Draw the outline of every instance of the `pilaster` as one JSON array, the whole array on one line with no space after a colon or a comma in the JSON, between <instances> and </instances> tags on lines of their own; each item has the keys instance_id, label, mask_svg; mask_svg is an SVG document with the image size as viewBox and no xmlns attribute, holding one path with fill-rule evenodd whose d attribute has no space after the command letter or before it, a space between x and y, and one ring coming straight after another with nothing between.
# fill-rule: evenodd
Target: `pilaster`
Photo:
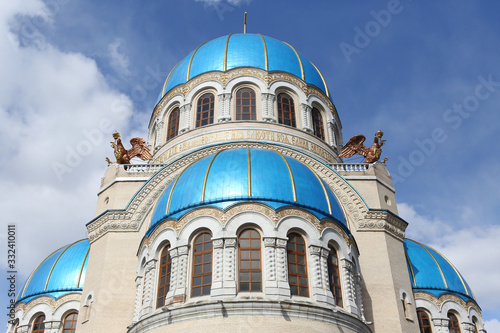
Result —
<instances>
[{"instance_id":1,"label":"pilaster","mask_svg":"<svg viewBox=\"0 0 500 333\"><path fill-rule=\"evenodd\" d=\"M448 319L440 318L433 318L432 320L435 331L435 333L449 333L449 327L448 329L449 321Z\"/></svg>"},{"instance_id":2,"label":"pilaster","mask_svg":"<svg viewBox=\"0 0 500 333\"><path fill-rule=\"evenodd\" d=\"M212 254L212 279L211 292L210 292L212 296L219 295L223 292L223 249L224 239L213 239L212 242L213 251Z\"/></svg>"},{"instance_id":3,"label":"pilaster","mask_svg":"<svg viewBox=\"0 0 500 333\"><path fill-rule=\"evenodd\" d=\"M170 250L172 261L172 273L170 290L167 294L168 303L184 302L186 298L187 269L188 259L188 245L179 246Z\"/></svg>"},{"instance_id":4,"label":"pilaster","mask_svg":"<svg viewBox=\"0 0 500 333\"><path fill-rule=\"evenodd\" d=\"M356 302L358 297L357 296L357 288L352 263L344 258L340 260L340 265L342 272L342 285L341 285L343 292L343 305L345 309L354 314L358 315L359 313Z\"/></svg>"},{"instance_id":5,"label":"pilaster","mask_svg":"<svg viewBox=\"0 0 500 333\"><path fill-rule=\"evenodd\" d=\"M267 93L263 93L261 94L262 102L262 117L264 121L272 122L276 122L276 117L274 113L274 103L275 95Z\"/></svg>"},{"instance_id":6,"label":"pilaster","mask_svg":"<svg viewBox=\"0 0 500 333\"><path fill-rule=\"evenodd\" d=\"M155 276L156 269L156 265L157 259L152 259L145 264L144 280L143 292L142 299L142 306L138 317L143 317L143 316L152 312L153 310L153 301L154 289L153 291Z\"/></svg>"},{"instance_id":7,"label":"pilaster","mask_svg":"<svg viewBox=\"0 0 500 333\"><path fill-rule=\"evenodd\" d=\"M218 102L219 108L217 120L220 122L230 121L231 119L231 111L230 113L231 99L232 95L229 93L224 93L219 95L218 96Z\"/></svg>"},{"instance_id":8,"label":"pilaster","mask_svg":"<svg viewBox=\"0 0 500 333\"><path fill-rule=\"evenodd\" d=\"M336 141L334 121L328 121L327 124L327 133L329 140L330 145L336 148L338 145L338 143Z\"/></svg>"},{"instance_id":9,"label":"pilaster","mask_svg":"<svg viewBox=\"0 0 500 333\"><path fill-rule=\"evenodd\" d=\"M301 103L301 113L303 129L307 132L311 133L313 132L312 123L312 115L311 110L312 112L312 107L304 103Z\"/></svg>"},{"instance_id":10,"label":"pilaster","mask_svg":"<svg viewBox=\"0 0 500 333\"><path fill-rule=\"evenodd\" d=\"M179 134L181 134L189 130L190 129L191 117L191 103L183 104L180 108L180 125Z\"/></svg>"},{"instance_id":11,"label":"pilaster","mask_svg":"<svg viewBox=\"0 0 500 333\"><path fill-rule=\"evenodd\" d=\"M323 248L318 246L311 245L309 246L310 260L311 274L311 282L312 298L319 302L328 303L327 291L326 286L327 286L324 282L324 276L325 268L327 270L327 266L323 264L322 256ZM324 262L326 263L326 259Z\"/></svg>"},{"instance_id":12,"label":"pilaster","mask_svg":"<svg viewBox=\"0 0 500 333\"><path fill-rule=\"evenodd\" d=\"M224 295L237 295L236 272L236 264L237 256L236 252L237 238L225 238L224 241L224 254L223 275L223 279Z\"/></svg>"},{"instance_id":13,"label":"pilaster","mask_svg":"<svg viewBox=\"0 0 500 333\"><path fill-rule=\"evenodd\" d=\"M141 304L142 294L141 290L143 289L141 288L143 281L143 277L141 276L137 276L135 280L136 286L136 294L135 298L134 307L133 321L134 323L138 321L139 319L139 315Z\"/></svg>"}]
</instances>

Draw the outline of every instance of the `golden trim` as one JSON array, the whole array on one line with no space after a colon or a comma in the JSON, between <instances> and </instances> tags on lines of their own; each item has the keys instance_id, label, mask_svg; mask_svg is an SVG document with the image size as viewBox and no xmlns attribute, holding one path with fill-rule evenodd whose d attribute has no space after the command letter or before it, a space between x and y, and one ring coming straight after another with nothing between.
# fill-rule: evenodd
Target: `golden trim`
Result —
<instances>
[{"instance_id":1,"label":"golden trim","mask_svg":"<svg viewBox=\"0 0 500 333\"><path fill-rule=\"evenodd\" d=\"M422 244L418 242L411 239L408 240L412 241L417 244L421 246L432 258L436 264L439 270L443 280L446 288L448 288L448 285L446 279L442 270L439 264L435 258L426 247Z\"/></svg>"},{"instance_id":2,"label":"golden trim","mask_svg":"<svg viewBox=\"0 0 500 333\"><path fill-rule=\"evenodd\" d=\"M227 71L227 53L229 40L232 34L229 34L226 41L224 55L223 70L224 72Z\"/></svg>"},{"instance_id":3,"label":"golden trim","mask_svg":"<svg viewBox=\"0 0 500 333\"><path fill-rule=\"evenodd\" d=\"M298 53L293 46L285 42L282 43L284 43L290 47L294 52L299 62L301 70L301 77L304 82L305 80L305 75L304 71L303 64L300 57Z\"/></svg>"},{"instance_id":4,"label":"golden trim","mask_svg":"<svg viewBox=\"0 0 500 333\"><path fill-rule=\"evenodd\" d=\"M169 210L172 194L177 182L180 178L184 172L190 165L183 170L175 180L170 191L167 202L165 213L165 215L167 215Z\"/></svg>"},{"instance_id":5,"label":"golden trim","mask_svg":"<svg viewBox=\"0 0 500 333\"><path fill-rule=\"evenodd\" d=\"M443 255L440 252L433 248L429 246L429 248L430 248L440 255L443 259L445 259L448 263L454 270L457 275L458 275L461 282L467 294L468 295L470 296L468 288L465 283L461 275L452 263Z\"/></svg>"},{"instance_id":6,"label":"golden trim","mask_svg":"<svg viewBox=\"0 0 500 333\"><path fill-rule=\"evenodd\" d=\"M199 48L205 44L207 42L200 44L195 50L192 55L190 59L186 75L186 82L188 82L190 78L190 72L192 61L195 55Z\"/></svg>"},{"instance_id":7,"label":"golden trim","mask_svg":"<svg viewBox=\"0 0 500 333\"><path fill-rule=\"evenodd\" d=\"M55 253L63 248L64 248L64 246L54 251L50 254L41 262L40 263L33 271L30 276L25 285L23 291L21 295L21 298L24 297L24 296L26 289L30 282L32 278L32 277L37 270L41 265L43 263L51 256ZM17 302L17 297L16 300Z\"/></svg>"},{"instance_id":8,"label":"golden trim","mask_svg":"<svg viewBox=\"0 0 500 333\"><path fill-rule=\"evenodd\" d=\"M86 260L90 250L90 243L89 246L83 260L79 274L78 282L77 287L78 288L80 287L81 279L82 274L85 263Z\"/></svg>"},{"instance_id":9,"label":"golden trim","mask_svg":"<svg viewBox=\"0 0 500 333\"><path fill-rule=\"evenodd\" d=\"M328 193L324 184L322 180L310 166L306 164L303 165L306 165L309 169L316 177L320 183L322 187L327 201L329 212L330 215L332 215L332 211L330 199L328 195Z\"/></svg>"},{"instance_id":10,"label":"golden trim","mask_svg":"<svg viewBox=\"0 0 500 333\"><path fill-rule=\"evenodd\" d=\"M251 159L250 148L251 147L247 146L247 151L248 169L248 196L250 197L252 196L251 185Z\"/></svg>"},{"instance_id":11,"label":"golden trim","mask_svg":"<svg viewBox=\"0 0 500 333\"><path fill-rule=\"evenodd\" d=\"M202 191L201 202L204 202L204 198L205 194L207 180L210 169L212 164L214 160L221 151L224 151L222 150L216 153L215 153L210 162L207 168L207 170L205 174L205 178L204 179Z\"/></svg>"},{"instance_id":12,"label":"golden trim","mask_svg":"<svg viewBox=\"0 0 500 333\"><path fill-rule=\"evenodd\" d=\"M165 93L166 86L170 76L171 76L172 73L175 69L180 63L182 61L179 61L171 70L168 75L163 86L161 97L160 99L163 98L163 97Z\"/></svg>"},{"instance_id":13,"label":"golden trim","mask_svg":"<svg viewBox=\"0 0 500 333\"><path fill-rule=\"evenodd\" d=\"M414 286L416 287L417 285L414 273L412 266L411 261L406 252L405 250L405 256L408 264L410 268L411 273Z\"/></svg>"},{"instance_id":14,"label":"golden trim","mask_svg":"<svg viewBox=\"0 0 500 333\"><path fill-rule=\"evenodd\" d=\"M314 67L317 71L321 78L323 82L327 97L331 97L329 95L329 91L327 85L327 84L322 74L319 70L314 64L315 63L310 62Z\"/></svg>"},{"instance_id":15,"label":"golden trim","mask_svg":"<svg viewBox=\"0 0 500 333\"><path fill-rule=\"evenodd\" d=\"M288 162L284 156L281 152L277 151L278 153L283 159L288 169L292 185L293 197L294 201L296 202L297 200L295 184L293 175L290 167Z\"/></svg>"},{"instance_id":16,"label":"golden trim","mask_svg":"<svg viewBox=\"0 0 500 333\"><path fill-rule=\"evenodd\" d=\"M75 244L83 240L79 240L69 245L62 251L53 264L47 278L46 283L44 289L45 292L47 289L48 284L52 273L55 266L60 258L65 252L68 249Z\"/></svg>"},{"instance_id":17,"label":"golden trim","mask_svg":"<svg viewBox=\"0 0 500 333\"><path fill-rule=\"evenodd\" d=\"M257 34L261 36L263 43L265 58L265 70L268 71L269 71L268 62L268 57L267 46L263 35L261 34Z\"/></svg>"}]
</instances>

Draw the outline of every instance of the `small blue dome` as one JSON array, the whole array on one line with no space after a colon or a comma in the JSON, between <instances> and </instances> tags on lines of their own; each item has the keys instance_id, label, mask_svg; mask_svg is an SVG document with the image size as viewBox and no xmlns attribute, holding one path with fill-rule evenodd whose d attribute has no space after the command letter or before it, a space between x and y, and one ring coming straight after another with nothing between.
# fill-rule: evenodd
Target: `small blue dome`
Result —
<instances>
[{"instance_id":1,"label":"small blue dome","mask_svg":"<svg viewBox=\"0 0 500 333\"><path fill-rule=\"evenodd\" d=\"M224 72L238 67L254 67L270 72L277 71L290 73L310 84L314 85L320 89L329 97L327 85L322 75L315 65L306 59L289 44L275 39L258 34L230 34L205 43L190 53L171 70L165 82L158 101L175 86L182 84L199 75L207 72L216 71Z\"/></svg>"},{"instance_id":2,"label":"small blue dome","mask_svg":"<svg viewBox=\"0 0 500 333\"><path fill-rule=\"evenodd\" d=\"M37 297L44 296L49 296L55 299L73 292L81 292L83 289L90 245L88 239L83 239L69 245L67 245L57 250L44 259L31 274L21 290L18 296L17 302L22 302L26 304L31 300Z\"/></svg>"},{"instance_id":3,"label":"small blue dome","mask_svg":"<svg viewBox=\"0 0 500 333\"><path fill-rule=\"evenodd\" d=\"M438 297L446 293L451 293L461 298L465 301L471 300L475 301L472 291L461 275L451 262L436 250L428 246L409 239L404 239L404 246L406 254L407 263L413 290L426 292Z\"/></svg>"},{"instance_id":4,"label":"small blue dome","mask_svg":"<svg viewBox=\"0 0 500 333\"><path fill-rule=\"evenodd\" d=\"M345 217L335 196L328 186L317 174L304 164L292 158L271 150L252 148L235 148L221 151L205 157L186 168L164 191L160 196L154 209L150 226L147 235L151 233L157 224L168 218L178 219L192 209L203 206L212 206L223 210L241 201L263 203L276 210L283 207L290 206L300 207L309 211L320 219L329 218L336 221L347 230Z\"/></svg>"}]
</instances>

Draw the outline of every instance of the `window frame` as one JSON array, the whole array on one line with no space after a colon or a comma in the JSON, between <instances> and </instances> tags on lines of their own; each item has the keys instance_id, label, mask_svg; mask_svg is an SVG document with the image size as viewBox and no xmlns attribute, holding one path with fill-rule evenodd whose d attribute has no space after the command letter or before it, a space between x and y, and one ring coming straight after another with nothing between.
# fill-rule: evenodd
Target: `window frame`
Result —
<instances>
[{"instance_id":1,"label":"window frame","mask_svg":"<svg viewBox=\"0 0 500 333\"><path fill-rule=\"evenodd\" d=\"M62 325L63 323L62 329L62 333L67 333L76 332L76 325L78 318L78 312L76 311L71 311L65 315L64 319ZM76 315L76 319L75 317L74 320L70 320L75 323L75 327L66 328L65 326L69 316L73 316L71 315Z\"/></svg>"},{"instance_id":2,"label":"window frame","mask_svg":"<svg viewBox=\"0 0 500 333\"><path fill-rule=\"evenodd\" d=\"M333 298L336 306L343 307L342 286L341 281L340 268L340 264L339 266L340 261L337 249L333 245L329 244L328 246L329 250L327 259L327 263L328 277L329 288L332 293ZM332 258L332 251L334 251L337 264L332 263L330 259ZM335 273L338 280L338 284L335 284ZM339 291L339 295L337 295L336 289L337 287ZM341 302L338 305L338 299ZM331 271L334 267L335 271Z\"/></svg>"},{"instance_id":3,"label":"window frame","mask_svg":"<svg viewBox=\"0 0 500 333\"><path fill-rule=\"evenodd\" d=\"M416 312L417 312L417 319L419 326L420 333L433 333L432 324L431 318L429 314L426 310L418 308ZM428 325L426 326L424 326L423 320L427 320L428 321ZM421 314L425 315L426 317L427 318L422 318ZM429 328L428 329L430 330L426 332L425 329Z\"/></svg>"},{"instance_id":4,"label":"window frame","mask_svg":"<svg viewBox=\"0 0 500 333\"><path fill-rule=\"evenodd\" d=\"M40 314L36 316L33 322L32 327L31 333L44 333L45 331L45 324L44 322L46 318L45 314ZM38 324L41 326L43 326L43 328L41 328L35 329L35 325L36 325ZM38 320L41 318L41 319L39 322Z\"/></svg>"},{"instance_id":5,"label":"window frame","mask_svg":"<svg viewBox=\"0 0 500 333\"><path fill-rule=\"evenodd\" d=\"M314 106L313 107L311 111L311 115L313 128L313 134L318 138L324 141L325 141L325 129L322 112L318 107ZM314 116L317 115L316 117Z\"/></svg>"},{"instance_id":6,"label":"window frame","mask_svg":"<svg viewBox=\"0 0 500 333\"><path fill-rule=\"evenodd\" d=\"M235 121L253 121L257 120L257 113L256 92L252 87L244 86L237 89L236 92L235 97ZM243 113L243 106L244 108L243 100L250 100L248 107L250 108L250 112ZM243 93L250 92L250 98L245 98L241 96L239 95ZM249 119L242 119L244 115L249 115Z\"/></svg>"},{"instance_id":7,"label":"window frame","mask_svg":"<svg viewBox=\"0 0 500 333\"><path fill-rule=\"evenodd\" d=\"M174 106L168 115L167 121L166 142L178 136L180 121L180 110L179 106ZM175 121L176 120L175 128L173 128L172 123L172 118L175 113L176 115Z\"/></svg>"},{"instance_id":8,"label":"window frame","mask_svg":"<svg viewBox=\"0 0 500 333\"><path fill-rule=\"evenodd\" d=\"M448 328L450 333L461 333L462 331L461 332L460 322L457 315L454 313L450 311L447 315L448 321L449 319ZM453 327L450 326L454 325L453 326Z\"/></svg>"},{"instance_id":9,"label":"window frame","mask_svg":"<svg viewBox=\"0 0 500 333\"><path fill-rule=\"evenodd\" d=\"M292 127L297 128L297 122L295 108L295 103L294 99L289 93L285 92L279 92L276 97L277 101L277 109L278 123L284 125ZM290 120L289 118L290 124L286 124L283 112L284 112L283 107L283 102L281 97L286 96L287 100L288 98L290 102L291 103L285 104L289 106L289 111L288 109L287 113L290 114Z\"/></svg>"},{"instance_id":10,"label":"window frame","mask_svg":"<svg viewBox=\"0 0 500 333\"><path fill-rule=\"evenodd\" d=\"M207 231L202 231L196 235L193 239L192 244L192 254L191 277L190 298L208 296L211 294L211 289L213 277L213 242L211 233ZM197 253L196 250L196 245L201 244L196 241L203 235L202 246L202 251ZM204 265L210 263L210 272L204 272L203 269ZM201 265L202 269L202 273L195 273L196 266L198 266ZM204 260L205 254L207 254L210 253L210 262L205 262ZM200 285L195 286L194 282L197 277L200 277ZM200 295L194 295L194 288L200 288ZM210 276L210 283L204 284L205 276ZM210 286L208 293L203 293L204 286ZM198 255L202 258L200 263L196 263L196 255ZM210 249L205 251L205 244L210 242ZM209 236L209 241L205 241L205 235Z\"/></svg>"},{"instance_id":11,"label":"window frame","mask_svg":"<svg viewBox=\"0 0 500 333\"><path fill-rule=\"evenodd\" d=\"M287 259L288 281L290 288L290 293L292 296L309 297L310 293L309 286L308 267L307 266L308 261L307 258L307 247L306 242L304 238L300 233L293 231L288 234L288 240L286 246ZM301 239L303 243L292 242L290 238L293 235L297 235ZM297 244L303 245L305 251L301 252L297 251ZM303 255L304 259L304 264L299 263L298 259L298 255ZM304 266L304 273L298 273L298 265ZM297 269L296 270L297 272L291 272L291 265L296 265ZM297 283L292 283L290 277L292 276L296 276ZM295 261L291 263L290 260L290 254L295 255ZM294 251L290 251L290 246L291 242L295 244ZM300 282L300 278L305 278L306 284L305 286ZM294 294L292 286L297 286L297 294ZM307 290L307 295L302 294L301 290L304 288Z\"/></svg>"},{"instance_id":12,"label":"window frame","mask_svg":"<svg viewBox=\"0 0 500 333\"><path fill-rule=\"evenodd\" d=\"M262 266L262 235L257 229L253 228L245 228L239 233L238 238L238 292L263 292ZM244 238L249 240L249 247L242 247L241 242L242 236L246 231L255 232L258 236L259 243L259 247L257 248L251 246L252 240L257 239L256 237L252 237L251 232L249 238ZM249 283L249 290L241 291L241 273L249 273L249 281L244 281ZM257 261L256 259L251 258L252 252L259 250L259 269L252 269L252 262ZM242 250L246 251L250 251L250 255L248 259L242 259L242 255L241 257ZM252 273L259 273L260 282L258 281L252 282ZM249 261L249 269L243 269L242 267L242 261ZM260 284L260 290L252 290L252 286L258 283Z\"/></svg>"},{"instance_id":13,"label":"window frame","mask_svg":"<svg viewBox=\"0 0 500 333\"><path fill-rule=\"evenodd\" d=\"M201 93L197 99L196 105L195 128L197 128L213 124L215 116L215 94L211 91L206 91ZM207 123L203 124L204 120L203 115L207 113L208 114ZM203 111L203 106L209 104L207 111ZM210 99L208 103L204 103L204 99ZM210 113L212 114L210 117Z\"/></svg>"},{"instance_id":14,"label":"window frame","mask_svg":"<svg viewBox=\"0 0 500 333\"><path fill-rule=\"evenodd\" d=\"M167 294L170 289L171 276L172 260L170 253L171 246L169 242L163 246L162 250L159 255L158 266L158 279L156 291L156 308L159 308L165 305L165 299ZM164 292L162 298L163 302L160 306L160 290L164 288ZM162 277L165 277L165 284L161 284ZM165 264L162 263L162 259L166 254ZM162 275L162 268L165 267L165 273L166 274Z\"/></svg>"}]
</instances>

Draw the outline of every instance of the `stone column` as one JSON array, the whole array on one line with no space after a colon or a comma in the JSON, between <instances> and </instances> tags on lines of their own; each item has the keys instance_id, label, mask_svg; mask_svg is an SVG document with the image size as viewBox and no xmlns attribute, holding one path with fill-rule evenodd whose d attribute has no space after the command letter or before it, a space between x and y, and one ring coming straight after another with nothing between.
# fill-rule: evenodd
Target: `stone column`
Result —
<instances>
[{"instance_id":1,"label":"stone column","mask_svg":"<svg viewBox=\"0 0 500 333\"><path fill-rule=\"evenodd\" d=\"M187 277L188 253L188 245L180 246L176 248L171 249L172 267L171 284L169 292L167 294L167 298L172 298L171 302L175 303L178 302L184 302L186 298ZM175 265L173 264L175 259Z\"/></svg>"},{"instance_id":2,"label":"stone column","mask_svg":"<svg viewBox=\"0 0 500 333\"><path fill-rule=\"evenodd\" d=\"M231 94L229 93L224 93L219 95L218 94L219 110L217 119L219 123L220 122L230 121L231 119Z\"/></svg>"},{"instance_id":3,"label":"stone column","mask_svg":"<svg viewBox=\"0 0 500 333\"><path fill-rule=\"evenodd\" d=\"M356 272L355 272L354 276L355 288L355 297L359 315L362 319L364 321L366 321L364 314L364 309L362 296L361 287L361 275Z\"/></svg>"},{"instance_id":4,"label":"stone column","mask_svg":"<svg viewBox=\"0 0 500 333\"><path fill-rule=\"evenodd\" d=\"M223 279L224 295L237 295L236 274L236 268L237 252L236 254L237 238L226 238L224 241L224 254L223 275Z\"/></svg>"},{"instance_id":5,"label":"stone column","mask_svg":"<svg viewBox=\"0 0 500 333\"><path fill-rule=\"evenodd\" d=\"M265 293L269 295L278 295L279 293L277 280L276 269L276 238L263 237L264 249L263 257L264 261L264 273L263 271L264 285L263 283Z\"/></svg>"},{"instance_id":6,"label":"stone column","mask_svg":"<svg viewBox=\"0 0 500 333\"><path fill-rule=\"evenodd\" d=\"M306 104L302 103L301 104L301 113L303 129L304 130L309 133L313 133L312 120L312 115L311 113L312 107Z\"/></svg>"},{"instance_id":7,"label":"stone column","mask_svg":"<svg viewBox=\"0 0 500 333\"><path fill-rule=\"evenodd\" d=\"M309 251L310 255L309 258L310 262L309 266L311 269L310 273L311 289L311 294L314 299L319 302L326 303L328 302L327 295L327 284L324 284L324 276L325 270L327 273L327 266L323 265L323 257L322 253L324 249L319 246L309 245ZM324 260L325 265L327 260ZM325 253L328 255L328 252Z\"/></svg>"},{"instance_id":8,"label":"stone column","mask_svg":"<svg viewBox=\"0 0 500 333\"><path fill-rule=\"evenodd\" d=\"M59 321L44 321L45 327L44 333L59 333L59 329L61 325L61 322ZM64 320L64 318L61 319Z\"/></svg>"},{"instance_id":9,"label":"stone column","mask_svg":"<svg viewBox=\"0 0 500 333\"><path fill-rule=\"evenodd\" d=\"M449 321L448 319L440 318L432 318L433 325L435 330L432 332L439 333L449 333L449 327L448 329Z\"/></svg>"},{"instance_id":10,"label":"stone column","mask_svg":"<svg viewBox=\"0 0 500 333\"><path fill-rule=\"evenodd\" d=\"M162 121L156 124L156 137L155 141L156 143L156 147L160 147L163 143L161 139L162 139L162 135L164 126L164 122Z\"/></svg>"},{"instance_id":11,"label":"stone column","mask_svg":"<svg viewBox=\"0 0 500 333\"><path fill-rule=\"evenodd\" d=\"M211 295L213 296L220 295L223 291L223 265L224 261L223 254L223 249L224 239L212 239L212 245L213 249L212 256L212 276Z\"/></svg>"},{"instance_id":12,"label":"stone column","mask_svg":"<svg viewBox=\"0 0 500 333\"><path fill-rule=\"evenodd\" d=\"M350 312L355 314L359 314L356 303L356 287L353 273L352 264L350 261L344 258L345 259L340 259L340 270L342 285L341 285L343 292L343 307Z\"/></svg>"},{"instance_id":13,"label":"stone column","mask_svg":"<svg viewBox=\"0 0 500 333\"><path fill-rule=\"evenodd\" d=\"M191 103L183 104L180 108L180 123L179 134L181 134L189 130L190 129L191 115Z\"/></svg>"},{"instance_id":14,"label":"stone column","mask_svg":"<svg viewBox=\"0 0 500 333\"><path fill-rule=\"evenodd\" d=\"M327 124L327 133L330 145L334 147L337 147L337 143L335 137L335 132L334 128L335 128L333 121L328 121Z\"/></svg>"},{"instance_id":15,"label":"stone column","mask_svg":"<svg viewBox=\"0 0 500 333\"><path fill-rule=\"evenodd\" d=\"M262 93L261 95L262 103L262 117L264 121L273 122L277 122L276 117L274 113L274 103L275 95L266 93Z\"/></svg>"},{"instance_id":16,"label":"stone column","mask_svg":"<svg viewBox=\"0 0 500 333\"><path fill-rule=\"evenodd\" d=\"M139 319L139 315L141 304L142 294L141 289L142 291L141 285L142 287L143 277L141 276L137 276L135 280L136 284L136 295L134 305L134 309L133 318L132 322L134 323L138 321Z\"/></svg>"},{"instance_id":17,"label":"stone column","mask_svg":"<svg viewBox=\"0 0 500 333\"><path fill-rule=\"evenodd\" d=\"M463 329L464 333L475 333L475 328L474 324L467 322L462 322L461 325Z\"/></svg>"},{"instance_id":18,"label":"stone column","mask_svg":"<svg viewBox=\"0 0 500 333\"><path fill-rule=\"evenodd\" d=\"M288 281L288 275L287 254L286 247L287 243L287 239L276 238L276 262L277 282L280 295L290 296L290 287Z\"/></svg>"},{"instance_id":19,"label":"stone column","mask_svg":"<svg viewBox=\"0 0 500 333\"><path fill-rule=\"evenodd\" d=\"M144 282L142 300L142 305L141 310L138 317L141 317L152 312L153 310L153 298L154 292L153 288L155 284L155 279L156 265L157 259L152 259L146 263L144 275Z\"/></svg>"}]
</instances>

